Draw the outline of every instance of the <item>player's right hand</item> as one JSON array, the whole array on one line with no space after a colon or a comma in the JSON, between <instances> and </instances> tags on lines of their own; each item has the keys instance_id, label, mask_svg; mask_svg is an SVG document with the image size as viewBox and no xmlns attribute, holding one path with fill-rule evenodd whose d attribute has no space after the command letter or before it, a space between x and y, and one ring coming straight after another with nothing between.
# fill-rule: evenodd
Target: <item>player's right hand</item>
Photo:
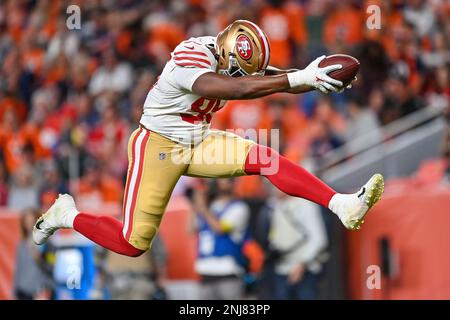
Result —
<instances>
[{"instance_id":1,"label":"player's right hand","mask_svg":"<svg viewBox=\"0 0 450 320\"><path fill-rule=\"evenodd\" d=\"M334 79L327 74L331 72L342 68L342 65L338 64L328 66L324 67L319 67L319 63L327 56L324 55L319 57L310 63L305 69L293 72L287 74L291 89L299 86L306 85L318 90L324 93L337 92L342 89L343 84L341 81Z\"/></svg>"}]
</instances>

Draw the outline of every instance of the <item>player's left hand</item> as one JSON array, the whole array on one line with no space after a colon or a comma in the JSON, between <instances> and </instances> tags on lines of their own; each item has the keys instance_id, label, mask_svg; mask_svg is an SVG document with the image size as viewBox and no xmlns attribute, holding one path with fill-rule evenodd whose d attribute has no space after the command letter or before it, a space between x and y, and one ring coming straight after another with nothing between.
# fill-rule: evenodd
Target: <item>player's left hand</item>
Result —
<instances>
[{"instance_id":1,"label":"player's left hand","mask_svg":"<svg viewBox=\"0 0 450 320\"><path fill-rule=\"evenodd\" d=\"M352 82L345 87L337 88L339 89L335 92L340 93L341 93L345 90L347 89L351 89L352 87L352 83L356 81L357 81L357 77L355 77L353 81L352 79Z\"/></svg>"},{"instance_id":2,"label":"player's left hand","mask_svg":"<svg viewBox=\"0 0 450 320\"><path fill-rule=\"evenodd\" d=\"M342 68L342 65L338 64L322 67L319 66L320 62L327 57L324 55L319 57L310 63L305 69L289 73L287 73L289 83L291 88L294 88L298 86L306 85L318 90L324 93L337 92L343 85L342 81L337 80L329 76L328 73Z\"/></svg>"}]
</instances>

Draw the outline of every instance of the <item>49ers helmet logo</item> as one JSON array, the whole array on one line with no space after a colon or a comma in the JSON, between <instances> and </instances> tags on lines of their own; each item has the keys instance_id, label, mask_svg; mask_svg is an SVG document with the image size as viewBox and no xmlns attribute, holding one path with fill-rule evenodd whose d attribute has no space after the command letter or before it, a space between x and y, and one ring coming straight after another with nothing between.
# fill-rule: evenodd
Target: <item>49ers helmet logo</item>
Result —
<instances>
[{"instance_id":1,"label":"49ers helmet logo","mask_svg":"<svg viewBox=\"0 0 450 320\"><path fill-rule=\"evenodd\" d=\"M245 35L241 35L237 38L236 45L236 49L239 55L242 59L247 60L251 58L253 51L252 45L250 39Z\"/></svg>"}]
</instances>

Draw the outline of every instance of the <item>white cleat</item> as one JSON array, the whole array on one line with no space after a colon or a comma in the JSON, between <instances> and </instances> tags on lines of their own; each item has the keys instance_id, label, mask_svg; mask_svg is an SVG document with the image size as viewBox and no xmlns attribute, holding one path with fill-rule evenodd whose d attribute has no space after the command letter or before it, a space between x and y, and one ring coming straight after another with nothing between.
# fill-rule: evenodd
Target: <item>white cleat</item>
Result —
<instances>
[{"instance_id":1,"label":"white cleat","mask_svg":"<svg viewBox=\"0 0 450 320\"><path fill-rule=\"evenodd\" d=\"M329 207L340 219L346 228L350 230L358 230L364 222L364 218L370 209L379 201L384 190L384 177L380 174L374 174L369 180L358 192L351 194L338 194L334 195L330 202Z\"/></svg>"},{"instance_id":2,"label":"white cleat","mask_svg":"<svg viewBox=\"0 0 450 320\"><path fill-rule=\"evenodd\" d=\"M75 217L79 212L76 208L73 197L67 194L60 195L54 203L37 221L33 228L33 241L38 245L44 244L55 231L61 228L73 228L73 221Z\"/></svg>"}]
</instances>

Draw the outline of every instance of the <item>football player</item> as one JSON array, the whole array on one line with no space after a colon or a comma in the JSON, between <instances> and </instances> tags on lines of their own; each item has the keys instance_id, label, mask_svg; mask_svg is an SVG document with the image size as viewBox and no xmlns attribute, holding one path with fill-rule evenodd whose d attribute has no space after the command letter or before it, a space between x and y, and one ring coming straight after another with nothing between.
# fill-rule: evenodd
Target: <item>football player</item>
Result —
<instances>
[{"instance_id":1,"label":"football player","mask_svg":"<svg viewBox=\"0 0 450 320\"><path fill-rule=\"evenodd\" d=\"M215 37L210 36L194 38L181 42L172 53L157 82L149 91L145 102L139 128L131 134L128 148L129 164L123 206L123 223L109 216L100 216L78 211L72 197L66 194L60 196L44 215L38 219L33 230L33 238L36 244L43 244L59 228L72 228L98 244L117 253L129 256L138 256L149 249L160 224L174 186L182 175L214 178L261 174L282 191L290 195L307 199L328 208L337 215L345 227L351 230L359 229L367 212L380 198L384 186L383 177L377 173L355 194L338 193L304 169L280 155L274 150L229 132L210 130L210 122L215 113L224 107L227 100L260 98L274 93L284 92L297 94L311 90L319 90L325 93L338 92L344 89L341 82L330 77L327 73L342 68L341 64L320 68L319 63L325 56L316 59L303 70L280 70L269 66L270 48L267 36L257 25L249 21L237 20L230 25Z\"/></svg>"}]
</instances>

